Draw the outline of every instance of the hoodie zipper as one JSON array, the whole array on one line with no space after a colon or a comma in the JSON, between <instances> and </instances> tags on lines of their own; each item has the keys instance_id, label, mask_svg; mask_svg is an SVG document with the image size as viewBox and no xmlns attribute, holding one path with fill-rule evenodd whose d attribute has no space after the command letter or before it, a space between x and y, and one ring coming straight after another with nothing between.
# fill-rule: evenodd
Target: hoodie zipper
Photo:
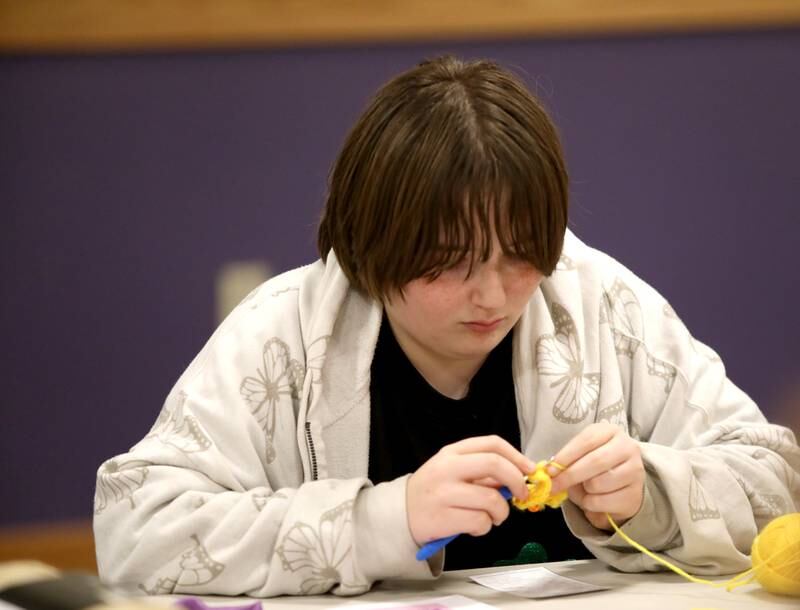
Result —
<instances>
[{"instance_id":1,"label":"hoodie zipper","mask_svg":"<svg viewBox=\"0 0 800 610\"><path fill-rule=\"evenodd\" d=\"M315 482L318 478L318 471L317 460L313 442L310 422L306 421L305 424L305 434L307 446L309 454L311 473L311 480Z\"/></svg>"}]
</instances>

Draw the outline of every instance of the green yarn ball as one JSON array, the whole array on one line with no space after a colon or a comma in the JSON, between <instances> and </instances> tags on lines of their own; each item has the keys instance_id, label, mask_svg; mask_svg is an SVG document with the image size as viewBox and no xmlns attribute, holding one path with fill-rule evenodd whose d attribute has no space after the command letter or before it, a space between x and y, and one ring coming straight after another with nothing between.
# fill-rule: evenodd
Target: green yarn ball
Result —
<instances>
[{"instance_id":1,"label":"green yarn ball","mask_svg":"<svg viewBox=\"0 0 800 610\"><path fill-rule=\"evenodd\" d=\"M512 559L500 560L492 564L496 567L530 564L547 562L548 558L546 550L541 544L534 542L529 542L524 545L516 557Z\"/></svg>"}]
</instances>

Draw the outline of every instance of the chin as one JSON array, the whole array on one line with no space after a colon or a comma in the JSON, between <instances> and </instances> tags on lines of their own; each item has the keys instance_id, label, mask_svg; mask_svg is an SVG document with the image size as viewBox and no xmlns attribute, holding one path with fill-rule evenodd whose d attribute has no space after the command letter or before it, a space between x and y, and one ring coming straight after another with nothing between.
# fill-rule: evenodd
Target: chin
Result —
<instances>
[{"instance_id":1,"label":"chin","mask_svg":"<svg viewBox=\"0 0 800 610\"><path fill-rule=\"evenodd\" d=\"M485 356L495 348L503 339L507 333L502 331L496 331L482 336L473 337L464 347L463 351L470 352L470 356Z\"/></svg>"}]
</instances>

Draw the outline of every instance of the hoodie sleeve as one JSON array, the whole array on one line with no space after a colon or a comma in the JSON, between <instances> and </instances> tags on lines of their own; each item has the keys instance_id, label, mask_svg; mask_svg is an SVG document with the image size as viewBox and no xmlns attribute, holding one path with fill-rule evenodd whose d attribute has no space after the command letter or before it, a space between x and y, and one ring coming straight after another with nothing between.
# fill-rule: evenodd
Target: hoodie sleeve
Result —
<instances>
[{"instance_id":1,"label":"hoodie sleeve","mask_svg":"<svg viewBox=\"0 0 800 610\"><path fill-rule=\"evenodd\" d=\"M295 311L290 303L265 335L256 319L266 312L245 303L220 328L172 390L151 432L128 452L102 463L97 475L94 526L100 578L110 585L149 594L175 593L268 596L332 592L343 596L368 591L374 581L393 577L430 578L442 570L437 562L417 562L405 511L406 477L374 486L365 478L311 480L305 473L305 433L301 407L305 362ZM281 298L291 302L291 291L285 291Z\"/></svg>"},{"instance_id":2,"label":"hoodie sleeve","mask_svg":"<svg viewBox=\"0 0 800 610\"><path fill-rule=\"evenodd\" d=\"M715 352L691 336L670 305L657 292L619 265L615 276L603 289L601 341L611 342L617 356L626 424L632 437L640 441L647 476L643 506L621 529L635 540L688 572L711 575L737 572L750 567L749 554L754 536L773 518L800 509L800 451L791 430L768 422L753 401L728 379L722 362ZM597 557L624 571L663 570L657 562L632 548L620 537L593 528L576 506L564 508L571 527Z\"/></svg>"}]
</instances>

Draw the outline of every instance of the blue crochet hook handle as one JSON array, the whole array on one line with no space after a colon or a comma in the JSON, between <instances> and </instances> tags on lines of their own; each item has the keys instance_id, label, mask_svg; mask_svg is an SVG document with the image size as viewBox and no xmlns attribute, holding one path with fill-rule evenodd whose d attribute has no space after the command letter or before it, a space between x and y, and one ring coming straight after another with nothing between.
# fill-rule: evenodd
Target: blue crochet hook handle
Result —
<instances>
[{"instance_id":1,"label":"blue crochet hook handle","mask_svg":"<svg viewBox=\"0 0 800 610\"><path fill-rule=\"evenodd\" d=\"M434 540L427 543L420 548L416 555L416 560L427 560L438 552L459 535L458 533L450 536ZM507 487L503 486L498 490L504 499L508 500L512 498L512 493Z\"/></svg>"}]
</instances>

